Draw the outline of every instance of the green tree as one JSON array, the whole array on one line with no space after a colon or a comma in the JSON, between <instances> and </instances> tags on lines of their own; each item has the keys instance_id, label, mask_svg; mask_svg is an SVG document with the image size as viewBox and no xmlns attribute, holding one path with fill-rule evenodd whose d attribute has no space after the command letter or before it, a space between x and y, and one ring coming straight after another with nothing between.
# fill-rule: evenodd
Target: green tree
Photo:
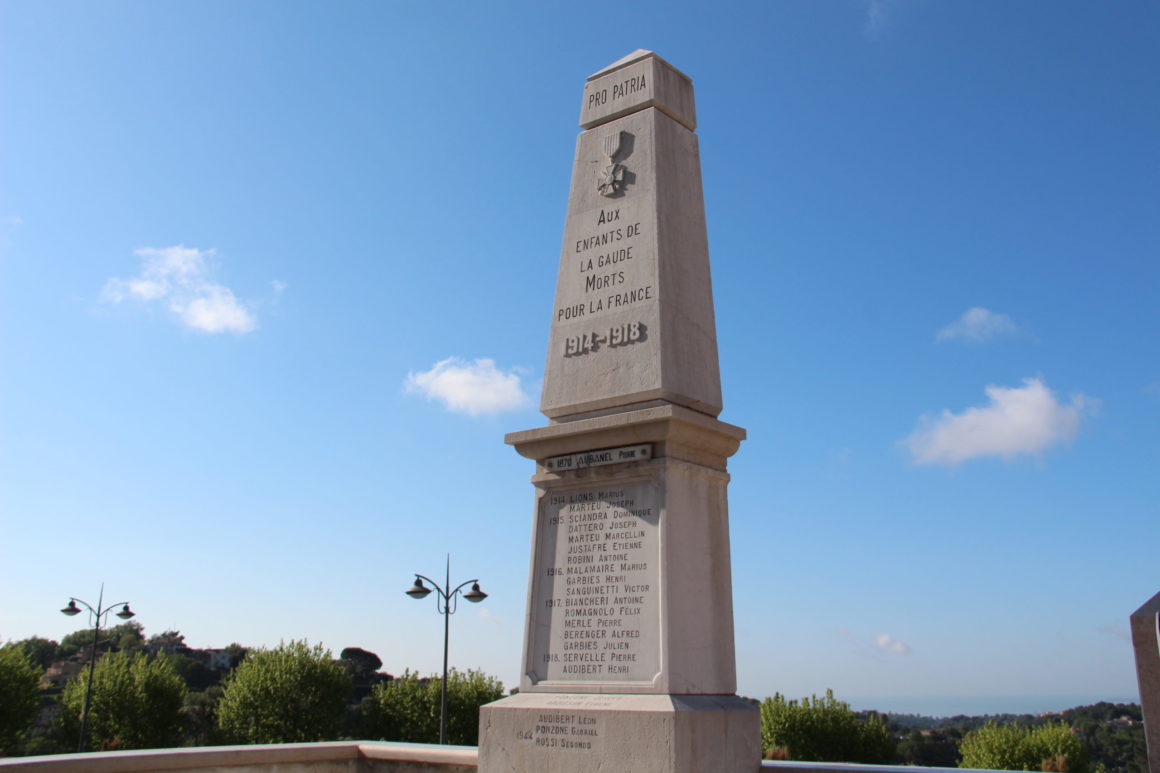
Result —
<instances>
[{"instance_id":1,"label":"green tree","mask_svg":"<svg viewBox=\"0 0 1160 773\"><path fill-rule=\"evenodd\" d=\"M146 640L144 634L144 627L136 621L129 621L110 628L107 635L113 651L134 653L143 651Z\"/></svg>"},{"instance_id":2,"label":"green tree","mask_svg":"<svg viewBox=\"0 0 1160 773\"><path fill-rule=\"evenodd\" d=\"M199 660L184 654L176 654L167 656L173 666L190 691L202 691L221 682L221 673L209 668Z\"/></svg>"},{"instance_id":3,"label":"green tree","mask_svg":"<svg viewBox=\"0 0 1160 773\"><path fill-rule=\"evenodd\" d=\"M148 642L149 645L157 645L170 654L185 651L189 649L185 644L185 636L180 631L171 629L149 637Z\"/></svg>"},{"instance_id":4,"label":"green tree","mask_svg":"<svg viewBox=\"0 0 1160 773\"><path fill-rule=\"evenodd\" d=\"M1049 723L1035 727L989 723L967 733L960 746L961 759L959 767L1004 770L1021 770L1066 771L1070 773L1086 773L1088 769L1088 757L1084 745L1065 723Z\"/></svg>"},{"instance_id":5,"label":"green tree","mask_svg":"<svg viewBox=\"0 0 1160 773\"><path fill-rule=\"evenodd\" d=\"M352 672L356 678L367 679L382 667L382 661L376 654L356 647L349 647L342 650L340 654L340 659L349 663Z\"/></svg>"},{"instance_id":6,"label":"green tree","mask_svg":"<svg viewBox=\"0 0 1160 773\"><path fill-rule=\"evenodd\" d=\"M43 672L26 653L21 644L7 644L0 648L0 756L14 751L20 744L38 713L39 682Z\"/></svg>"},{"instance_id":7,"label":"green tree","mask_svg":"<svg viewBox=\"0 0 1160 773\"><path fill-rule=\"evenodd\" d=\"M163 748L179 744L182 736L182 721L180 712L187 694L185 685L167 658L150 659L143 653L116 652L101 656L94 669L87 732L87 746L92 750L113 749ZM64 732L77 731L80 723L88 677L87 670L68 683L62 695L63 713Z\"/></svg>"},{"instance_id":8,"label":"green tree","mask_svg":"<svg viewBox=\"0 0 1160 773\"><path fill-rule=\"evenodd\" d=\"M954 731L913 729L906 738L898 744L897 752L899 760L902 764L930 767L957 767L959 760L957 736Z\"/></svg>"},{"instance_id":9,"label":"green tree","mask_svg":"<svg viewBox=\"0 0 1160 773\"><path fill-rule=\"evenodd\" d=\"M217 743L220 736L217 726L217 707L224 692L222 687L214 685L202 691L189 693L182 711L185 723L187 741L196 746L211 746Z\"/></svg>"},{"instance_id":10,"label":"green tree","mask_svg":"<svg viewBox=\"0 0 1160 773\"><path fill-rule=\"evenodd\" d=\"M34 636L29 638L16 642L32 660L36 664L42 669L46 669L59 659L60 646L56 641Z\"/></svg>"},{"instance_id":11,"label":"green tree","mask_svg":"<svg viewBox=\"0 0 1160 773\"><path fill-rule=\"evenodd\" d=\"M760 705L763 752L768 755L772 750L775 756L801 761L859 762L869 764L887 764L893 762L896 743L881 716L872 712L865 720L859 719L846 703L835 699L831 690L827 690L825 696L820 699L815 695L800 701L786 699L779 692Z\"/></svg>"},{"instance_id":12,"label":"green tree","mask_svg":"<svg viewBox=\"0 0 1160 773\"><path fill-rule=\"evenodd\" d=\"M390 741L429 743L438 743L442 680L435 678L421 680L417 674L408 670L399 678L377 685L364 705L364 736ZM452 669L448 677L448 739L451 744L474 745L478 744L479 709L483 705L503 697L504 689L500 681L475 669L462 673Z\"/></svg>"},{"instance_id":13,"label":"green tree","mask_svg":"<svg viewBox=\"0 0 1160 773\"><path fill-rule=\"evenodd\" d=\"M119 651L137 652L143 649L145 641L143 625L136 621L129 621L101 632L98 642L98 652ZM62 638L60 645L60 655L64 658L70 658L78 654L87 655L93 640L93 628L86 628L71 633Z\"/></svg>"},{"instance_id":14,"label":"green tree","mask_svg":"<svg viewBox=\"0 0 1160 773\"><path fill-rule=\"evenodd\" d=\"M224 648L224 651L230 655L231 659L231 668L235 668L242 663L249 651L249 649L235 642Z\"/></svg>"},{"instance_id":15,"label":"green tree","mask_svg":"<svg viewBox=\"0 0 1160 773\"><path fill-rule=\"evenodd\" d=\"M309 646L306 641L291 641L271 650L253 650L225 681L223 696L217 706L218 725L226 740L241 743L281 743L333 740L338 736L351 687L351 677L345 668L331 659L331 653L320 645Z\"/></svg>"}]
</instances>

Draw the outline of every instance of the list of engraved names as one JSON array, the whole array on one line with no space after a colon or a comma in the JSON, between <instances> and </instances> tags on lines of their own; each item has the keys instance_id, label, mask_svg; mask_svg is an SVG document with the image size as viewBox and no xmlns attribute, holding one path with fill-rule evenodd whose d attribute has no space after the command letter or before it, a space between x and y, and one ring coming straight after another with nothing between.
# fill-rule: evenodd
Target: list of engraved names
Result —
<instances>
[{"instance_id":1,"label":"list of engraved names","mask_svg":"<svg viewBox=\"0 0 1160 773\"><path fill-rule=\"evenodd\" d=\"M546 493L540 517L541 560L537 573L539 623L531 666L541 680L593 682L650 682L659 670L658 539L659 509L655 486L645 481L637 481Z\"/></svg>"}]
</instances>

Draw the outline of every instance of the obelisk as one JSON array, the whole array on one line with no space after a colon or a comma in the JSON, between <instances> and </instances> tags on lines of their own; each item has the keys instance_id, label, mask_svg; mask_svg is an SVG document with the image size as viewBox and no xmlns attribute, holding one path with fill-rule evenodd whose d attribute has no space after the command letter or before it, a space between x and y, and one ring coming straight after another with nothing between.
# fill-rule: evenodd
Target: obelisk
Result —
<instances>
[{"instance_id":1,"label":"obelisk","mask_svg":"<svg viewBox=\"0 0 1160 773\"><path fill-rule=\"evenodd\" d=\"M482 773L581 773L604 771L751 773L760 767L758 711L737 696L725 465L746 435L743 429L716 420L722 405L692 82L653 52L640 50L587 78L555 297L541 405L550 425L506 436L519 454L536 461L534 526L520 693L482 708L479 760Z\"/></svg>"},{"instance_id":2,"label":"obelisk","mask_svg":"<svg viewBox=\"0 0 1160 773\"><path fill-rule=\"evenodd\" d=\"M1130 623L1145 732L1149 773L1160 773L1160 593L1157 593L1130 616Z\"/></svg>"}]
</instances>

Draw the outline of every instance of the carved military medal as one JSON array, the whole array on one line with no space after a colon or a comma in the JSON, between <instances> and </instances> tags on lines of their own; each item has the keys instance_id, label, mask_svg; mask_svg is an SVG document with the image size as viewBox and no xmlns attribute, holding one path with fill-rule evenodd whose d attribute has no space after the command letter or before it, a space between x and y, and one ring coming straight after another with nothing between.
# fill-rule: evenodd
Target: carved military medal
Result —
<instances>
[{"instance_id":1,"label":"carved military medal","mask_svg":"<svg viewBox=\"0 0 1160 773\"><path fill-rule=\"evenodd\" d=\"M615 161L615 156L620 152L622 132L618 131L603 137L603 147L604 153L607 158L607 164L601 172L598 181L597 188L600 194L606 197L611 197L623 190L625 171L624 166Z\"/></svg>"}]
</instances>

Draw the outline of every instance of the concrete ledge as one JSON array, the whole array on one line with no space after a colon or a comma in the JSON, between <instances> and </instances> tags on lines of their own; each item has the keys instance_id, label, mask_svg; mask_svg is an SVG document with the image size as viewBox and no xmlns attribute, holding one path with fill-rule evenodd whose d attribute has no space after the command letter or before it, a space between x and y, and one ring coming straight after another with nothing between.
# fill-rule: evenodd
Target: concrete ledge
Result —
<instances>
[{"instance_id":1,"label":"concrete ledge","mask_svg":"<svg viewBox=\"0 0 1160 773\"><path fill-rule=\"evenodd\" d=\"M782 773L921 773L926 770L932 773L947 773L952 770L958 773L993 773L995 772L976 769L912 766L876 765L856 763L816 762L770 760L762 760L761 770L776 770Z\"/></svg>"},{"instance_id":2,"label":"concrete ledge","mask_svg":"<svg viewBox=\"0 0 1160 773\"><path fill-rule=\"evenodd\" d=\"M231 771L235 773L474 773L477 766L477 749L473 747L399 743L346 741L324 743L198 747L57 755L0 759L0 773L147 773L166 771L170 773Z\"/></svg>"},{"instance_id":3,"label":"concrete ledge","mask_svg":"<svg viewBox=\"0 0 1160 773\"><path fill-rule=\"evenodd\" d=\"M477 773L477 747L358 741L324 743L203 747L39 756L0 759L0 773L148 773L165 771L173 773ZM782 773L924 773L993 773L972 769L787 761L761 761L760 770Z\"/></svg>"}]
</instances>

